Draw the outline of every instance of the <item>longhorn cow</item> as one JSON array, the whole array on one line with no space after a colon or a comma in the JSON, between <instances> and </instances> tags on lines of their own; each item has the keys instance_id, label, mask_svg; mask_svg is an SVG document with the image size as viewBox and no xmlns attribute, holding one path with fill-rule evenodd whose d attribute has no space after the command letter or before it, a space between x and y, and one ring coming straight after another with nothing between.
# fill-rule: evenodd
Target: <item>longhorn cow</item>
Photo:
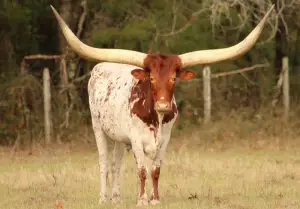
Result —
<instances>
[{"instance_id":1,"label":"longhorn cow","mask_svg":"<svg viewBox=\"0 0 300 209\"><path fill-rule=\"evenodd\" d=\"M107 140L114 140L114 145L112 163L112 201L117 203L120 199L120 172L125 146L131 147L136 161L140 187L138 199L138 205L153 204L159 204L158 181L163 157L170 139L171 130L178 113L174 96L174 86L177 80L188 80L194 77L195 73L189 70L183 70L187 67L202 64L210 64L239 57L252 48L259 36L270 13L274 6L274 4L261 21L247 37L239 43L228 48L196 51L178 55L152 54L146 54L134 51L118 49L103 49L90 47L79 40L52 6L51 7L68 44L76 53L85 58L98 61L108 61L96 65L92 70L88 85L89 103L93 128L99 155L100 179L100 198L99 202L103 203L107 201L108 152L107 147ZM145 190L145 184L148 175L152 178L152 194L149 201ZM148 174L146 163L146 156L152 160L152 166Z\"/></svg>"}]
</instances>

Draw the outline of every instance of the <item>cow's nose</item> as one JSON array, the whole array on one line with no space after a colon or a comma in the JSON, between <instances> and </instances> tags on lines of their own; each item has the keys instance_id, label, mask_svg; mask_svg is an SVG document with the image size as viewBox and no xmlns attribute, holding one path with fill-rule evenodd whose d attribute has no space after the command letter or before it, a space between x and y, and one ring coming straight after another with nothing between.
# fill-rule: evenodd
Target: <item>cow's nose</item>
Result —
<instances>
[{"instance_id":1,"label":"cow's nose","mask_svg":"<svg viewBox=\"0 0 300 209\"><path fill-rule=\"evenodd\" d=\"M155 105L155 110L159 112L166 113L164 112L169 112L171 111L171 107L170 103L166 102L156 102Z\"/></svg>"}]
</instances>

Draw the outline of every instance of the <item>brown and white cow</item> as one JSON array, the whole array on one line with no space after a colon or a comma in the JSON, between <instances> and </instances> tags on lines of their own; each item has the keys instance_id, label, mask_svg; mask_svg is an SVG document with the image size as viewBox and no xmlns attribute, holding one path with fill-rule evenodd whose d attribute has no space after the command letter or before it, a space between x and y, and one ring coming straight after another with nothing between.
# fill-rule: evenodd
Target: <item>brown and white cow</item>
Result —
<instances>
[{"instance_id":1,"label":"brown and white cow","mask_svg":"<svg viewBox=\"0 0 300 209\"><path fill-rule=\"evenodd\" d=\"M101 49L88 46L81 42L72 32L53 7L51 6L66 39L71 48L82 57L99 61L108 61L96 65L92 71L88 86L89 101L93 127L99 154L100 176L100 202L106 202L107 198L106 184L108 171L107 146L107 139L115 140L112 163L112 201L117 203L120 199L119 181L121 164L125 146L130 146L134 154L138 170L138 174L140 181L140 190L138 200L138 205L149 204L145 188L148 173L152 177L153 188L150 203L155 204L159 203L158 182L162 160L170 139L171 130L178 113L174 96L174 86L177 79L184 80L189 80L196 74L192 71L183 69L187 67L199 64L207 64L235 58L244 54L252 47L258 38L269 15L274 5L256 27L243 41L229 48L196 51L180 55L146 54L134 51L118 49ZM149 173L145 160L146 156L152 160L152 166Z\"/></svg>"}]
</instances>

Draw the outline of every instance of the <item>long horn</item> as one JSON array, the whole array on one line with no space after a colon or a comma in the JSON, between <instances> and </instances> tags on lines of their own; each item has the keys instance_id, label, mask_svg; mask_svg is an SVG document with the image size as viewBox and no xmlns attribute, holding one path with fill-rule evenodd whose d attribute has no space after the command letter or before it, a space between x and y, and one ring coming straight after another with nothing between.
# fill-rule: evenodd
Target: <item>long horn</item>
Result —
<instances>
[{"instance_id":1,"label":"long horn","mask_svg":"<svg viewBox=\"0 0 300 209\"><path fill-rule=\"evenodd\" d=\"M236 58L242 55L252 48L252 47L255 43L260 35L266 21L269 15L275 6L273 4L270 10L269 10L261 21L254 29L244 40L237 44L233 46L227 48L207 50L203 50L191 52L179 55L180 59L181 59L182 67L183 68L199 64L207 64Z\"/></svg>"},{"instance_id":2,"label":"long horn","mask_svg":"<svg viewBox=\"0 0 300 209\"><path fill-rule=\"evenodd\" d=\"M50 5L55 15L58 22L67 42L72 49L79 55L84 58L99 61L104 61L120 63L136 65L136 66L143 67L144 65L144 60L147 55L143 53L138 52L129 50L117 49L103 49L91 47L81 42L76 36L70 29L52 5Z\"/></svg>"}]
</instances>

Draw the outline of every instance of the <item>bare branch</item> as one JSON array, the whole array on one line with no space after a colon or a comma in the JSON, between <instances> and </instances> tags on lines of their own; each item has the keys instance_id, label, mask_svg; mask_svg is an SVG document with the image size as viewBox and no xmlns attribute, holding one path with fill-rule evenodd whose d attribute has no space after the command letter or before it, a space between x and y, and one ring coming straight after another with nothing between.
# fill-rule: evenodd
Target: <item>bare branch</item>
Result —
<instances>
[{"instance_id":1,"label":"bare branch","mask_svg":"<svg viewBox=\"0 0 300 209\"><path fill-rule=\"evenodd\" d=\"M82 13L79 19L78 25L78 29L76 35L79 38L81 34L83 29L83 25L85 21L87 13L87 11L86 0L82 0L81 5L81 6L83 9Z\"/></svg>"},{"instance_id":2,"label":"bare branch","mask_svg":"<svg viewBox=\"0 0 300 209\"><path fill-rule=\"evenodd\" d=\"M254 81L249 78L249 76L248 76L242 72L243 73L240 73L241 76L251 84L257 86L258 86L258 84L254 82Z\"/></svg>"},{"instance_id":3,"label":"bare branch","mask_svg":"<svg viewBox=\"0 0 300 209\"><path fill-rule=\"evenodd\" d=\"M75 85L74 84L82 81L86 79L90 76L91 72L89 72L81 76L76 78L77 79L73 79L72 83L70 83L64 86L59 92L60 94L65 92L66 91L71 88L75 88Z\"/></svg>"},{"instance_id":4,"label":"bare branch","mask_svg":"<svg viewBox=\"0 0 300 209\"><path fill-rule=\"evenodd\" d=\"M27 61L28 60L43 59L47 60L52 59L56 60L57 59L61 59L66 57L70 57L73 55L70 53L66 53L68 54L56 55L45 55L41 54L31 55L25 56L22 61L20 67L20 71L21 75L24 75L28 73L27 64L26 60Z\"/></svg>"},{"instance_id":5,"label":"bare branch","mask_svg":"<svg viewBox=\"0 0 300 209\"><path fill-rule=\"evenodd\" d=\"M257 64L255 65L250 67L244 68L237 70L226 72L217 73L212 75L211 77L214 78L225 76L231 75L244 72L253 70L257 68L262 68L267 67L270 65L268 64Z\"/></svg>"},{"instance_id":6,"label":"bare branch","mask_svg":"<svg viewBox=\"0 0 300 209\"><path fill-rule=\"evenodd\" d=\"M165 37L177 35L178 34L185 31L186 30L190 27L195 19L201 14L202 14L208 10L208 8L203 8L193 13L192 14L190 20L181 28L174 31L172 28L172 31L170 33L162 34L159 33L159 36ZM174 22L173 23L174 25Z\"/></svg>"},{"instance_id":7,"label":"bare branch","mask_svg":"<svg viewBox=\"0 0 300 209\"><path fill-rule=\"evenodd\" d=\"M72 56L72 54L70 53L66 53L68 54L56 55L45 55L41 54L31 55L26 56L22 59L26 60L41 59L59 59Z\"/></svg>"},{"instance_id":8,"label":"bare branch","mask_svg":"<svg viewBox=\"0 0 300 209\"><path fill-rule=\"evenodd\" d=\"M172 30L170 31L173 33L175 29L177 20L177 14L178 8L176 8L176 0L173 0L172 10L173 16Z\"/></svg>"}]
</instances>

